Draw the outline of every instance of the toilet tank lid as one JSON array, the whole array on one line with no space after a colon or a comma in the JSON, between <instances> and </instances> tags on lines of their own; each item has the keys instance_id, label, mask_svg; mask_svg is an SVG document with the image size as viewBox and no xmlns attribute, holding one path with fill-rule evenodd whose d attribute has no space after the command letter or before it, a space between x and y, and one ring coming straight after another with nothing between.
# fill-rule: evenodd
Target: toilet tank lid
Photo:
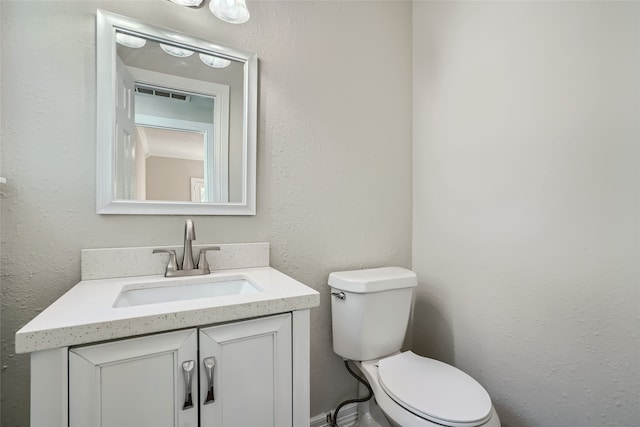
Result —
<instances>
[{"instance_id":1,"label":"toilet tank lid","mask_svg":"<svg viewBox=\"0 0 640 427\"><path fill-rule=\"evenodd\" d=\"M358 293L378 292L388 290L412 287L417 286L417 279L416 275L413 271L399 267L383 267L377 268L337 272L330 273L328 283L333 288L344 291Z\"/></svg>"}]
</instances>

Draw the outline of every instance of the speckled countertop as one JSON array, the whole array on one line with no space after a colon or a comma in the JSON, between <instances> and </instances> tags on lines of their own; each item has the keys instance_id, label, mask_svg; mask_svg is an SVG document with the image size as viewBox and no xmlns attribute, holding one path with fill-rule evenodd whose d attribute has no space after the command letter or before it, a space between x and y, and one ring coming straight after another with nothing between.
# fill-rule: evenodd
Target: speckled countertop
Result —
<instances>
[{"instance_id":1,"label":"speckled countertop","mask_svg":"<svg viewBox=\"0 0 640 427\"><path fill-rule=\"evenodd\" d=\"M319 305L319 293L271 267L260 267L218 271L208 275L189 278L165 278L161 275L81 281L15 334L16 353L24 353L171 330L311 308ZM114 303L123 289L153 287L183 282L198 283L221 279L227 277L243 277L259 285L264 290L256 293L235 295L114 308Z\"/></svg>"}]
</instances>

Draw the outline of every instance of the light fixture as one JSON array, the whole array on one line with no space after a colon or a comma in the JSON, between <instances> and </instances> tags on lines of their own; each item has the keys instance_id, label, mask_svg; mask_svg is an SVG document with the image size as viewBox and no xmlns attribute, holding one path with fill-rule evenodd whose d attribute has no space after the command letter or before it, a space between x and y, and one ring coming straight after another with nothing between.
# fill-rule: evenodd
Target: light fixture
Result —
<instances>
[{"instance_id":1,"label":"light fixture","mask_svg":"<svg viewBox=\"0 0 640 427\"><path fill-rule=\"evenodd\" d=\"M230 60L211 55L199 53L199 57L202 62L207 65L214 68L224 68L230 65L231 61Z\"/></svg>"},{"instance_id":2,"label":"light fixture","mask_svg":"<svg viewBox=\"0 0 640 427\"><path fill-rule=\"evenodd\" d=\"M139 37L119 32L116 32L116 39L117 43L130 48L139 48L143 47L146 43L146 39Z\"/></svg>"},{"instance_id":3,"label":"light fixture","mask_svg":"<svg viewBox=\"0 0 640 427\"><path fill-rule=\"evenodd\" d=\"M190 50L160 43L160 46L162 50L168 54L169 54L176 57L183 58L191 56L194 52Z\"/></svg>"},{"instance_id":4,"label":"light fixture","mask_svg":"<svg viewBox=\"0 0 640 427\"><path fill-rule=\"evenodd\" d=\"M238 24L244 23L248 21L250 17L249 11L248 11L245 0L211 0L209 7L211 11L215 16L224 21L229 23Z\"/></svg>"},{"instance_id":5,"label":"light fixture","mask_svg":"<svg viewBox=\"0 0 640 427\"><path fill-rule=\"evenodd\" d=\"M170 0L171 2L184 6L192 7L196 7L200 5L201 4L203 0Z\"/></svg>"}]
</instances>

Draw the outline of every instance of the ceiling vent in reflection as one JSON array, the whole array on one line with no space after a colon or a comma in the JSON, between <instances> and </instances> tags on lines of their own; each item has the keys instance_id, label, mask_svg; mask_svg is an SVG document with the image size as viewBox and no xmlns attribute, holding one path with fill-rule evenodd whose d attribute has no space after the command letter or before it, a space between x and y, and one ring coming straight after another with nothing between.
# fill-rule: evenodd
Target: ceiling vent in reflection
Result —
<instances>
[{"instance_id":1,"label":"ceiling vent in reflection","mask_svg":"<svg viewBox=\"0 0 640 427\"><path fill-rule=\"evenodd\" d=\"M146 86L136 85L134 90L138 93L166 98L187 102L190 101L191 96L183 93L171 91L163 88L157 88Z\"/></svg>"}]
</instances>

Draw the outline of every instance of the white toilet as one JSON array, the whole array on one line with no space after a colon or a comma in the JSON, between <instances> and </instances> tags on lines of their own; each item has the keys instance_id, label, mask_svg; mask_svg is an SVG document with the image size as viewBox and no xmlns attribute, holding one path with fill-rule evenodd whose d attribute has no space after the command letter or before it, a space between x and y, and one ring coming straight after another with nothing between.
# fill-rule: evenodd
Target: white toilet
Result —
<instances>
[{"instance_id":1,"label":"white toilet","mask_svg":"<svg viewBox=\"0 0 640 427\"><path fill-rule=\"evenodd\" d=\"M417 284L415 272L397 267L380 268L330 273L328 281L332 295L332 323L334 352L345 359L353 360L365 376L371 387L378 405L390 425L404 427L500 427L500 420L485 389L469 375L450 365L409 352L400 352L406 333L412 301L413 289ZM376 403L367 403L359 413L359 426L377 426L386 424L384 420L379 424L367 409Z\"/></svg>"}]
</instances>

